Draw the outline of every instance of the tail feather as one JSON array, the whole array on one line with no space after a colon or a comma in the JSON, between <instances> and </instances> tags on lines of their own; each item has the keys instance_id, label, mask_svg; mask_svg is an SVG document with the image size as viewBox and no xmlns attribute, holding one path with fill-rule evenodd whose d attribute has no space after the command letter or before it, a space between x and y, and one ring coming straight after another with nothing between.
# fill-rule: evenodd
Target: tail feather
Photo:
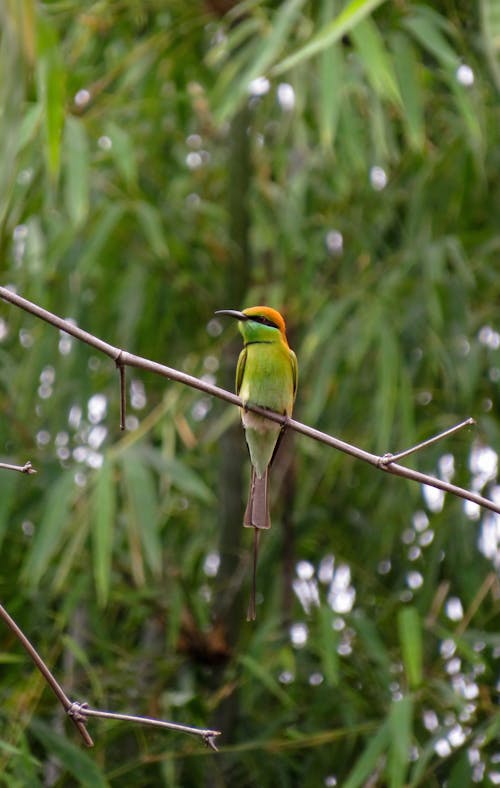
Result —
<instances>
[{"instance_id":1,"label":"tail feather","mask_svg":"<svg viewBox=\"0 0 500 788\"><path fill-rule=\"evenodd\" d=\"M253 562L252 583L249 602L247 612L247 621L254 621L256 618L256 575L259 541L260 532L258 528L254 528Z\"/></svg>"},{"instance_id":2,"label":"tail feather","mask_svg":"<svg viewBox=\"0 0 500 788\"><path fill-rule=\"evenodd\" d=\"M269 510L268 491L268 468L262 477L258 477L252 466L251 480L248 501L244 516L244 526L259 529L269 529L271 526Z\"/></svg>"}]
</instances>

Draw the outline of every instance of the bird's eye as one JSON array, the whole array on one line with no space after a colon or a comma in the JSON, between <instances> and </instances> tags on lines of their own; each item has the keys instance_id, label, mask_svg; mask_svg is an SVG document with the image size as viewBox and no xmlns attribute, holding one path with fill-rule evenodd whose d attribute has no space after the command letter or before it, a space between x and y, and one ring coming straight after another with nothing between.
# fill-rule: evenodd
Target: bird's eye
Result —
<instances>
[{"instance_id":1,"label":"bird's eye","mask_svg":"<svg viewBox=\"0 0 500 788\"><path fill-rule=\"evenodd\" d=\"M271 327L278 328L278 326L274 322L263 316L258 315L253 318L255 321L260 323Z\"/></svg>"}]
</instances>

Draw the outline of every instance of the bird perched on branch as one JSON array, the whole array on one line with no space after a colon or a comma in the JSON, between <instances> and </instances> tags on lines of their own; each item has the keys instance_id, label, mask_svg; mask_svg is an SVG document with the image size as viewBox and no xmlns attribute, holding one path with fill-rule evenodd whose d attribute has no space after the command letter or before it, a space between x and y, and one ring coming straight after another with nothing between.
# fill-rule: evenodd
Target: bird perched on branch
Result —
<instances>
[{"instance_id":1,"label":"bird perched on branch","mask_svg":"<svg viewBox=\"0 0 500 788\"><path fill-rule=\"evenodd\" d=\"M252 468L248 501L244 516L244 526L254 528L254 552L252 589L246 620L255 620L256 569L260 530L270 528L268 489L269 467L276 454L284 426L247 409L246 405L255 405L291 418L297 388L298 368L296 356L287 343L285 320L278 311L266 306L256 306L242 310L218 310L216 314L230 316L238 320L238 326L243 338L244 347L239 356L236 374L236 392L242 400L241 418L249 451Z\"/></svg>"}]
</instances>

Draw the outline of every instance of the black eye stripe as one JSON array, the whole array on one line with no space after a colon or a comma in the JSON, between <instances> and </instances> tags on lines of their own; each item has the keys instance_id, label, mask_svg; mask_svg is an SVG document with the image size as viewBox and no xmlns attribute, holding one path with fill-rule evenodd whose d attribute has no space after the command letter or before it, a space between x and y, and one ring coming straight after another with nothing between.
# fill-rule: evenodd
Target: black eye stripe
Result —
<instances>
[{"instance_id":1,"label":"black eye stripe","mask_svg":"<svg viewBox=\"0 0 500 788\"><path fill-rule=\"evenodd\" d=\"M261 324L276 328L278 328L277 324L267 318L263 316L257 315L253 316L251 316L250 319Z\"/></svg>"}]
</instances>

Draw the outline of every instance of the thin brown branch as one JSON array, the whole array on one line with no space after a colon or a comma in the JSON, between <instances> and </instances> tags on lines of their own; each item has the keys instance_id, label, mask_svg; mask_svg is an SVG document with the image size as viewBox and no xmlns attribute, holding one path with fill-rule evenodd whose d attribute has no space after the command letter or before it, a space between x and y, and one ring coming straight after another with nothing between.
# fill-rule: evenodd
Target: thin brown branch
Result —
<instances>
[{"instance_id":1,"label":"thin brown branch","mask_svg":"<svg viewBox=\"0 0 500 788\"><path fill-rule=\"evenodd\" d=\"M175 369L142 357L124 351L100 339L20 296L5 287L0 287L0 297L51 324L100 351L121 365L142 369L167 378L221 399L239 407L243 406L241 399L233 393ZM478 494L432 476L411 469L394 462L394 458L402 455L388 455L380 456L373 454L295 420L254 405L247 404L248 409L297 432L372 465L388 473L431 486L475 503L500 515L500 506L489 499ZM437 436L430 439L431 443L443 436ZM451 427L451 433L462 426ZM410 451L415 451L420 447L415 447Z\"/></svg>"},{"instance_id":2,"label":"thin brown branch","mask_svg":"<svg viewBox=\"0 0 500 788\"><path fill-rule=\"evenodd\" d=\"M210 748L216 751L215 739L221 732L216 730L206 729L160 720L153 718L126 714L103 711L90 708L87 703L82 703L74 702L67 711L68 715L77 720L86 721L89 716L102 718L143 724L180 732L188 734L200 736Z\"/></svg>"},{"instance_id":3,"label":"thin brown branch","mask_svg":"<svg viewBox=\"0 0 500 788\"><path fill-rule=\"evenodd\" d=\"M32 644L25 635L3 606L0 604L0 616L18 639L28 653L32 660L63 706L66 712L71 708L72 703L42 658ZM87 746L92 747L93 741L85 726L84 721L73 717L72 720Z\"/></svg>"},{"instance_id":4,"label":"thin brown branch","mask_svg":"<svg viewBox=\"0 0 500 788\"><path fill-rule=\"evenodd\" d=\"M120 430L124 431L126 426L126 370L125 366L121 363L121 354L116 361L116 365L119 371L120 387Z\"/></svg>"},{"instance_id":5,"label":"thin brown branch","mask_svg":"<svg viewBox=\"0 0 500 788\"><path fill-rule=\"evenodd\" d=\"M38 652L14 620L2 605L0 605L0 616L21 643L44 678L51 688L82 737L87 747L92 747L94 743L85 726L88 717L90 716L120 720L149 725L194 735L200 736L208 747L216 751L215 738L220 735L220 731L208 729L201 729L196 727L145 717L102 711L89 708L88 704L71 701Z\"/></svg>"},{"instance_id":6,"label":"thin brown branch","mask_svg":"<svg viewBox=\"0 0 500 788\"><path fill-rule=\"evenodd\" d=\"M387 454L382 457L381 465L394 463L435 443L457 432L467 426L472 426L476 424L475 420L470 417L465 420L457 424L414 446L395 454Z\"/></svg>"},{"instance_id":7,"label":"thin brown branch","mask_svg":"<svg viewBox=\"0 0 500 788\"><path fill-rule=\"evenodd\" d=\"M28 461L22 466L0 462L0 469L10 470L29 475L37 474L37 471L32 465L30 461Z\"/></svg>"}]
</instances>

